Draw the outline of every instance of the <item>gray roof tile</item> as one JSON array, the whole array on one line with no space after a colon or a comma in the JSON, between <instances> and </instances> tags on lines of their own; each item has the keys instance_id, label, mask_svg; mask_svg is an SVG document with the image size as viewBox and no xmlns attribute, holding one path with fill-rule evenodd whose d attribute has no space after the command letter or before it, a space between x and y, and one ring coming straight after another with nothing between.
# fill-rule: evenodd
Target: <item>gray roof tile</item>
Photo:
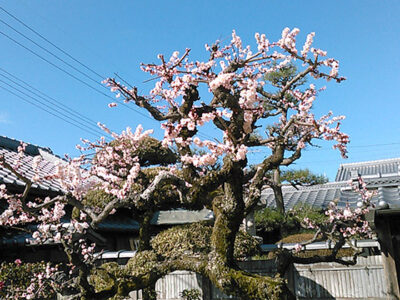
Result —
<instances>
[{"instance_id":1,"label":"gray roof tile","mask_svg":"<svg viewBox=\"0 0 400 300\"><path fill-rule=\"evenodd\" d=\"M349 181L344 181L340 182L333 182L320 185L308 186L298 186L297 189L291 186L283 186L282 190L284 198L285 208L292 208L298 206L307 205L322 208L328 207L329 202L334 200L338 201L338 206L341 207L348 205L355 207L357 202L361 199L359 194L350 189ZM377 195L373 197L372 202L376 204L381 200L383 200L387 202L391 208L400 208L400 176L392 176L394 177L382 178L366 179L367 187L373 189L378 189ZM269 207L274 207L275 205L274 195L272 189L266 189L262 192L261 203Z\"/></svg>"},{"instance_id":2,"label":"gray roof tile","mask_svg":"<svg viewBox=\"0 0 400 300\"><path fill-rule=\"evenodd\" d=\"M351 171L356 171L360 174L365 178L369 177L371 178L375 177L379 178L380 177L400 175L400 158L395 158L391 159L379 160L373 161L359 162L355 163L341 164L338 170L336 177L336 181L343 181L351 179Z\"/></svg>"},{"instance_id":3,"label":"gray roof tile","mask_svg":"<svg viewBox=\"0 0 400 300\"><path fill-rule=\"evenodd\" d=\"M43 178L45 177L54 174L55 170L55 161L62 161L62 159L53 154L49 148L44 148L29 144L28 144L21 160L20 166L18 170L26 177L31 178L35 175L32 166L34 156L41 155L43 159L39 166L39 174L41 181L32 185L32 188L40 190L48 191L50 190L59 193L64 191L57 180L48 180ZM5 159L9 164L14 165L18 158L17 148L20 143L16 140L1 136L0 137L0 155L4 155ZM24 182L19 179L10 171L1 166L0 167L0 183L4 183L9 185L13 185L22 187L25 186Z\"/></svg>"},{"instance_id":4,"label":"gray roof tile","mask_svg":"<svg viewBox=\"0 0 400 300\"><path fill-rule=\"evenodd\" d=\"M151 221L152 224L159 225L169 225L184 224L196 222L201 221L213 219L213 215L211 211L207 209L205 209L198 211L190 211L182 209L177 210L161 211L155 213Z\"/></svg>"}]
</instances>

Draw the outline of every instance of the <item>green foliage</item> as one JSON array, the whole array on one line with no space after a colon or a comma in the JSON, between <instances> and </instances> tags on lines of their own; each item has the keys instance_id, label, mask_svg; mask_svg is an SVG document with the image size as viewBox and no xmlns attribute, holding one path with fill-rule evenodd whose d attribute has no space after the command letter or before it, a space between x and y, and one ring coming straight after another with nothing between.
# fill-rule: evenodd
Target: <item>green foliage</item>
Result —
<instances>
[{"instance_id":1,"label":"green foliage","mask_svg":"<svg viewBox=\"0 0 400 300\"><path fill-rule=\"evenodd\" d=\"M292 63L282 67L278 70L274 72L269 73L264 76L265 80L270 82L273 87L280 88L286 85L290 81L298 74L296 66ZM294 103L296 105L298 104L298 100L291 94L286 92L284 96L286 101ZM306 77L298 80L292 85L291 90L294 90L300 86L306 83ZM267 110L274 109L268 104L264 104L264 108Z\"/></svg>"},{"instance_id":2,"label":"green foliage","mask_svg":"<svg viewBox=\"0 0 400 300\"><path fill-rule=\"evenodd\" d=\"M96 291L99 292L105 290L110 290L114 286L114 282L115 278L121 277L122 271L119 265L115 262L106 263L101 265L101 267L93 269L89 278L89 283L93 285Z\"/></svg>"},{"instance_id":3,"label":"green foliage","mask_svg":"<svg viewBox=\"0 0 400 300\"><path fill-rule=\"evenodd\" d=\"M33 288L36 298L45 299L54 299L56 292L48 280L42 280L43 284L39 287L35 280L37 274L45 274L47 263L43 262L33 263L10 263L2 262L0 265L0 299L21 299L25 298L24 294L30 286Z\"/></svg>"},{"instance_id":4,"label":"green foliage","mask_svg":"<svg viewBox=\"0 0 400 300\"><path fill-rule=\"evenodd\" d=\"M286 215L280 214L276 209L270 208L265 208L261 210L255 212L255 222L258 230L266 232L271 232L275 230L279 230L291 234L300 232L309 231L309 230L302 229L301 224L304 218L308 218L312 221L317 224L321 224L325 221L327 217L323 211L319 209L305 205L303 206L297 206L288 211Z\"/></svg>"},{"instance_id":5,"label":"green foliage","mask_svg":"<svg viewBox=\"0 0 400 300\"><path fill-rule=\"evenodd\" d=\"M132 149L132 157L137 156L139 160L140 166L162 165L166 165L171 164L176 162L177 158L175 153L171 149L162 146L161 142L154 138L148 136L142 139L139 143L139 147L135 149ZM131 142L128 139L123 141L113 141L109 144L112 146L119 145L116 143L123 143L125 148L132 148Z\"/></svg>"},{"instance_id":6,"label":"green foliage","mask_svg":"<svg viewBox=\"0 0 400 300\"><path fill-rule=\"evenodd\" d=\"M162 146L161 142L154 138L150 137L146 137L139 143L139 148L133 153L139 157L139 162L142 166L157 165L166 165L170 164L175 163L177 159L176 155L173 151L166 147Z\"/></svg>"},{"instance_id":7,"label":"green foliage","mask_svg":"<svg viewBox=\"0 0 400 300\"><path fill-rule=\"evenodd\" d=\"M197 289L184 289L180 294L181 297L185 300L200 300L201 298L201 291L200 291Z\"/></svg>"},{"instance_id":8,"label":"green foliage","mask_svg":"<svg viewBox=\"0 0 400 300\"><path fill-rule=\"evenodd\" d=\"M210 251L210 242L212 227L205 225L200 222L180 226L176 226L161 232L151 240L151 245L155 252L159 255L170 258L176 258L184 254L194 254L198 252L207 253Z\"/></svg>"},{"instance_id":9,"label":"green foliage","mask_svg":"<svg viewBox=\"0 0 400 300\"><path fill-rule=\"evenodd\" d=\"M259 241L252 236L248 233L242 230L239 230L236 236L234 251L234 257L239 260L242 260L248 257L254 256L260 254L261 250L259 246Z\"/></svg>"},{"instance_id":10,"label":"green foliage","mask_svg":"<svg viewBox=\"0 0 400 300\"><path fill-rule=\"evenodd\" d=\"M193 255L200 252L206 254L210 252L212 228L211 226L202 222L195 223L174 227L166 230L158 234L151 242L151 246L158 255L168 258L177 258L183 255ZM255 255L259 252L259 242L249 234L243 231L239 231L236 237L235 243L234 256L237 259L243 259Z\"/></svg>"},{"instance_id":11,"label":"green foliage","mask_svg":"<svg viewBox=\"0 0 400 300\"><path fill-rule=\"evenodd\" d=\"M124 272L132 276L138 276L141 274L148 274L155 271L153 270L157 267L158 263L157 254L153 251L147 250L145 251L141 251L136 253L134 257L129 260L124 269Z\"/></svg>"},{"instance_id":12,"label":"green foliage","mask_svg":"<svg viewBox=\"0 0 400 300\"><path fill-rule=\"evenodd\" d=\"M293 219L300 224L305 218L309 218L310 220L316 224L321 224L325 222L328 218L325 214L324 210L314 207L307 205L298 205L288 211L287 213L288 217Z\"/></svg>"},{"instance_id":13,"label":"green foliage","mask_svg":"<svg viewBox=\"0 0 400 300\"><path fill-rule=\"evenodd\" d=\"M109 194L104 191L100 189L95 189L88 191L85 196L82 200L82 202L85 206L89 206L94 207L99 210L103 210L105 206L115 198L113 195ZM72 218L77 219L79 218L80 211L78 208L74 207L72 213Z\"/></svg>"},{"instance_id":14,"label":"green foliage","mask_svg":"<svg viewBox=\"0 0 400 300\"><path fill-rule=\"evenodd\" d=\"M262 230L266 232L270 232L279 229L284 222L285 216L283 215L275 209L269 208L264 208L264 209L256 211L254 215L256 226L259 230Z\"/></svg>"},{"instance_id":15,"label":"green foliage","mask_svg":"<svg viewBox=\"0 0 400 300\"><path fill-rule=\"evenodd\" d=\"M320 175L312 173L309 169L300 169L298 170L288 170L282 171L281 176L281 181L284 182L289 182L295 184L308 185L323 184L328 182L329 181L327 177L323 175Z\"/></svg>"},{"instance_id":16,"label":"green foliage","mask_svg":"<svg viewBox=\"0 0 400 300\"><path fill-rule=\"evenodd\" d=\"M297 68L294 64L290 63L292 64L286 64L288 65L282 67L278 70L277 71L266 74L264 78L268 81L273 85L278 87L283 86L284 86L296 76L298 72L297 73ZM305 77L296 82L293 88L295 88L298 86L303 85L306 81Z\"/></svg>"},{"instance_id":17,"label":"green foliage","mask_svg":"<svg viewBox=\"0 0 400 300\"><path fill-rule=\"evenodd\" d=\"M98 188L88 191L82 201L85 206L90 206L94 208L100 212L107 204L115 199L115 196L105 192L104 190ZM164 167L151 167L142 170L137 180L137 183L133 184L131 192L134 193L143 191L154 179L161 171L168 170L168 168ZM172 191L172 185L165 185L161 190L154 192L154 201L157 203L161 201L167 202L171 198L176 199L177 195ZM76 220L79 216L79 209L75 207L73 208L72 217Z\"/></svg>"},{"instance_id":18,"label":"green foliage","mask_svg":"<svg viewBox=\"0 0 400 300\"><path fill-rule=\"evenodd\" d=\"M114 196L102 190L98 189L94 189L87 192L82 202L86 205L99 208L102 209L110 202L115 198Z\"/></svg>"},{"instance_id":19,"label":"green foliage","mask_svg":"<svg viewBox=\"0 0 400 300\"><path fill-rule=\"evenodd\" d=\"M314 235L313 233L299 233L301 234L296 234L288 236L277 242L277 244L284 243L299 243L307 241L312 239ZM306 258L312 257L317 255L318 256L326 256L331 254L333 250L326 249L323 249L319 250L312 250L302 251L298 253L296 253L296 256ZM340 249L337 255L338 258L345 257L352 257L355 253L353 249L349 248L347 249ZM276 253L275 252L271 252L269 253L268 254L268 259L272 259L276 257Z\"/></svg>"}]
</instances>

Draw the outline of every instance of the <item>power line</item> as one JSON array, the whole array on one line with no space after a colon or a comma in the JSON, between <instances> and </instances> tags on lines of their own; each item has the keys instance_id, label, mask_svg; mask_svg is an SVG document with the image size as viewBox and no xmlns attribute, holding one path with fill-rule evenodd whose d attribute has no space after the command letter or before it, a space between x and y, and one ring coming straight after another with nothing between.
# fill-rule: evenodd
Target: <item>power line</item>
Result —
<instances>
[{"instance_id":1,"label":"power line","mask_svg":"<svg viewBox=\"0 0 400 300\"><path fill-rule=\"evenodd\" d=\"M18 45L34 55L38 57L49 64L68 75L86 86L107 97L111 97L110 96L106 94L92 86L82 80L71 73L58 66L44 57L25 46L5 33L1 31L0 30L0 34L4 36Z\"/></svg>"},{"instance_id":2,"label":"power line","mask_svg":"<svg viewBox=\"0 0 400 300\"><path fill-rule=\"evenodd\" d=\"M103 79L106 77L101 75L83 63L78 60L56 45L32 28L3 8L1 6L0 9L28 29L33 32L61 52L66 55L73 60L101 78ZM72 74L68 72L51 62L35 52L26 47L20 43L3 32L0 31L0 33L28 51L60 70L86 86L111 99L114 101L116 100L112 97L102 92L83 81ZM3 23L45 51L63 62L86 77L103 87L107 88L95 80L68 63L40 45L5 22L0 20ZM119 103L123 106L126 107L147 118L151 120L156 121L155 120L123 103Z\"/></svg>"},{"instance_id":3,"label":"power line","mask_svg":"<svg viewBox=\"0 0 400 300\"><path fill-rule=\"evenodd\" d=\"M94 87L77 77L71 73L58 66L52 62L40 55L35 52L22 44L5 33L1 31L0 30L0 34L4 36L12 41L18 45L49 64L66 74L79 82L100 94L115 101L115 99L109 95L108 95ZM124 103L119 104L133 111L150 120L157 122L156 120L146 115L138 110L133 108L129 106Z\"/></svg>"},{"instance_id":4,"label":"power line","mask_svg":"<svg viewBox=\"0 0 400 300\"><path fill-rule=\"evenodd\" d=\"M88 66L72 56L62 49L50 41L45 37L35 30L28 25L12 14L0 6L0 10L1 10L14 19L21 24L26 28L34 33L41 38L54 47L68 57L76 62L102 79L106 78L92 69Z\"/></svg>"},{"instance_id":5,"label":"power line","mask_svg":"<svg viewBox=\"0 0 400 300\"><path fill-rule=\"evenodd\" d=\"M78 124L87 130L89 130L93 133L97 135L103 135L103 133L98 129L95 130L91 128L88 128L86 125L79 121L75 120L71 120L69 116L63 112L57 109L50 107L45 103L38 99L15 87L11 85L5 81L1 79L0 80L4 85L5 84L12 89L17 91L25 96L30 98L39 103L48 109L51 110L57 114L58 114L70 120L70 122L74 122Z\"/></svg>"},{"instance_id":6,"label":"power line","mask_svg":"<svg viewBox=\"0 0 400 300\"><path fill-rule=\"evenodd\" d=\"M8 89L3 86L0 85L0 88L19 98L24 101L46 112L54 116L55 117L60 119L72 125L73 126L78 128L94 136L98 137L97 133L93 133L92 131L87 130L87 129L76 124L70 121L69 120L57 115L54 113L29 100L19 95ZM31 98L33 97L28 96Z\"/></svg>"},{"instance_id":7,"label":"power line","mask_svg":"<svg viewBox=\"0 0 400 300\"><path fill-rule=\"evenodd\" d=\"M66 112L67 113L80 120L88 125L93 127L101 132L98 127L95 121L67 106L50 96L42 92L23 80L13 75L0 67L0 71L1 71L7 74L11 77L21 82L31 89L29 91L36 96ZM0 73L0 75L18 86L22 88L28 90L24 86L4 75Z\"/></svg>"},{"instance_id":8,"label":"power line","mask_svg":"<svg viewBox=\"0 0 400 300\"><path fill-rule=\"evenodd\" d=\"M400 142L395 142L391 143L373 144L358 145L352 146L347 146L347 149L352 150L350 149L359 148L367 148L376 147L387 146L400 145ZM318 148L314 148L312 149L307 149L303 152L306 153L317 151L335 151L335 149ZM255 151L251 153L253 154L258 154L269 153L269 151L261 150L259 151Z\"/></svg>"},{"instance_id":9,"label":"power line","mask_svg":"<svg viewBox=\"0 0 400 300\"><path fill-rule=\"evenodd\" d=\"M11 37L4 32L0 31L0 35L1 34L9 39L18 45L49 64L81 83L93 90L115 101L115 99L101 91L69 72L55 64ZM79 61L66 52L29 26L7 11L4 8L0 7L0 9L34 33L50 44L58 50L89 70L101 78L105 78L95 71ZM87 78L105 88L107 88L102 85L91 77L86 74L64 60L39 44L4 21L0 20L0 22L4 24L28 40L46 52L59 60L67 65ZM119 104L135 112L148 119L158 123L156 120L122 102ZM207 138L213 139L213 137L202 133L198 133L198 135Z\"/></svg>"},{"instance_id":10,"label":"power line","mask_svg":"<svg viewBox=\"0 0 400 300\"><path fill-rule=\"evenodd\" d=\"M99 85L105 88L102 84L88 75L58 56L36 42L7 23L0 19L1 24L2 23L13 30L26 39L47 53L54 57L65 64L79 73L90 80Z\"/></svg>"}]
</instances>

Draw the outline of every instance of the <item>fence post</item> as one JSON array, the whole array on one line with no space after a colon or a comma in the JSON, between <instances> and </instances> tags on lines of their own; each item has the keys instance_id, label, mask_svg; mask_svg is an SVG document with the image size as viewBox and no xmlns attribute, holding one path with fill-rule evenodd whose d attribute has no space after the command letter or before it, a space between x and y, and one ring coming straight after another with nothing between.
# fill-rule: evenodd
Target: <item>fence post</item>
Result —
<instances>
[{"instance_id":1,"label":"fence post","mask_svg":"<svg viewBox=\"0 0 400 300\"><path fill-rule=\"evenodd\" d=\"M400 300L400 294L396 267L394 249L392 241L391 231L389 221L385 220L381 222L381 223L378 229L378 235L381 247L382 258L384 267L385 276L387 281L388 287L388 299L393 300Z\"/></svg>"}]
</instances>

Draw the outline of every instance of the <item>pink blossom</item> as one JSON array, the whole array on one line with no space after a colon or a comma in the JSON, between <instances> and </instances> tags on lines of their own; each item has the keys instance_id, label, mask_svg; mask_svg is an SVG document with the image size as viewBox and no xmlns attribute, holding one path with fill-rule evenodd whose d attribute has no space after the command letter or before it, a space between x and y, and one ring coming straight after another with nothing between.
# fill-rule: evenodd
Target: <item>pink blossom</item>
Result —
<instances>
[{"instance_id":1,"label":"pink blossom","mask_svg":"<svg viewBox=\"0 0 400 300\"><path fill-rule=\"evenodd\" d=\"M227 89L230 89L232 86L232 81L235 76L235 74L233 73L221 73L213 80L209 83L209 85L211 90L215 90L221 86Z\"/></svg>"},{"instance_id":2,"label":"pink blossom","mask_svg":"<svg viewBox=\"0 0 400 300\"><path fill-rule=\"evenodd\" d=\"M296 245L295 243L294 249L295 253L299 253L302 249L302 245L298 243Z\"/></svg>"},{"instance_id":3,"label":"pink blossom","mask_svg":"<svg viewBox=\"0 0 400 300\"><path fill-rule=\"evenodd\" d=\"M306 41L303 47L303 49L301 53L302 56L305 57L306 57L310 49L312 42L313 44L313 39L315 35L315 32L313 32L309 34L308 33Z\"/></svg>"},{"instance_id":4,"label":"pink blossom","mask_svg":"<svg viewBox=\"0 0 400 300\"><path fill-rule=\"evenodd\" d=\"M247 151L248 151L246 146L242 145L241 145L239 149L237 150L236 157L237 160L242 160L246 159L246 157Z\"/></svg>"}]
</instances>

